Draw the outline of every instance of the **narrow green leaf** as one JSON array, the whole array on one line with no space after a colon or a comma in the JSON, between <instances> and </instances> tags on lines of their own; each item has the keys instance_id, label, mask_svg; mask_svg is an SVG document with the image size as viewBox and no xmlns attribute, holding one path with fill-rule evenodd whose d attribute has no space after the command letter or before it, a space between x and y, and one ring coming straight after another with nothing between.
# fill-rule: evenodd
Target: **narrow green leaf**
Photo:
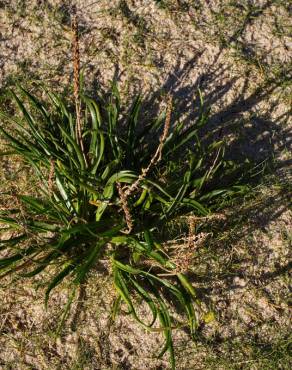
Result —
<instances>
[{"instance_id":1,"label":"narrow green leaf","mask_svg":"<svg viewBox=\"0 0 292 370\"><path fill-rule=\"evenodd\" d=\"M75 268L76 266L74 263L70 262L66 264L65 268L61 269L63 270L57 274L50 282L46 290L45 295L45 307L47 308L49 297L52 290L63 281L65 277L71 273Z\"/></svg>"}]
</instances>

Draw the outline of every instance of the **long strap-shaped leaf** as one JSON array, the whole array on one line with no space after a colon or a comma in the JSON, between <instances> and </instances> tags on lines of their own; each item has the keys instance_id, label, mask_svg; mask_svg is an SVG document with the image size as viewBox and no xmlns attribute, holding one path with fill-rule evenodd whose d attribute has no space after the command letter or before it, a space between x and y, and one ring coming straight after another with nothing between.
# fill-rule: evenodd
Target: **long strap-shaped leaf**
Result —
<instances>
[{"instance_id":1,"label":"long strap-shaped leaf","mask_svg":"<svg viewBox=\"0 0 292 370\"><path fill-rule=\"evenodd\" d=\"M83 263L78 266L75 271L76 276L74 280L75 285L80 285L84 280L86 276L90 269L96 261L101 253L103 247L105 246L109 239L108 238L104 238L99 241L94 245L92 246L88 255L85 259Z\"/></svg>"},{"instance_id":2,"label":"long strap-shaped leaf","mask_svg":"<svg viewBox=\"0 0 292 370\"><path fill-rule=\"evenodd\" d=\"M36 124L33 118L30 114L26 109L24 105L13 91L12 90L12 94L19 108L23 114L25 119L29 126L31 130L32 135L34 136L38 143L43 149L46 154L50 156L50 150L49 152L48 147L44 139L39 132L39 128Z\"/></svg>"}]
</instances>

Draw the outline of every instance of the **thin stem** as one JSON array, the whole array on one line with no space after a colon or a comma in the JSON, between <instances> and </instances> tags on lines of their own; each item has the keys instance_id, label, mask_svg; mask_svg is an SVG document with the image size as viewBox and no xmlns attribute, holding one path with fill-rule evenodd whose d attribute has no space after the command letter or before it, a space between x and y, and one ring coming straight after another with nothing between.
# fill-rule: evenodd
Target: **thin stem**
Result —
<instances>
[{"instance_id":1,"label":"thin stem","mask_svg":"<svg viewBox=\"0 0 292 370\"><path fill-rule=\"evenodd\" d=\"M73 79L74 87L74 98L75 102L76 120L76 128L75 126L76 133L76 137L81 149L86 164L87 166L87 161L85 153L83 140L82 137L81 110L80 87L80 55L79 46L78 25L78 21L76 13L76 8L74 8L73 13L71 26L73 35L72 34L73 41L72 39L73 49L73 69L74 75Z\"/></svg>"}]
</instances>

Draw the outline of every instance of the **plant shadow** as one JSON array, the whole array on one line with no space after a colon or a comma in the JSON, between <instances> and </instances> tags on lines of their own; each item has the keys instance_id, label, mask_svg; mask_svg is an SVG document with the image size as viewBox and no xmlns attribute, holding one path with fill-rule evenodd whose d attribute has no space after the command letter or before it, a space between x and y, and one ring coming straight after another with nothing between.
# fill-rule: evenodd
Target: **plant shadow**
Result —
<instances>
[{"instance_id":1,"label":"plant shadow","mask_svg":"<svg viewBox=\"0 0 292 370\"><path fill-rule=\"evenodd\" d=\"M173 123L181 116L186 128L198 118L200 98L198 92L199 88L204 98L204 106L207 110L211 107L216 106L215 111L211 110L207 126L203 130L202 135L217 139L226 139L227 144L226 153L226 160L242 162L247 159L256 166L264 162L265 170L248 179L248 184L255 189L262 184L269 186L276 185L280 190L259 198L243 209L238 201L233 204L234 210L229 213L227 220L209 223L199 222L197 231L212 231L212 240L209 244L207 256L228 254L234 244L239 242L246 243L246 253L253 258L256 264L258 251L254 250L252 245L247 243L247 238L258 230L266 231L269 225L283 215L289 208L289 168L291 161L281 154L291 150L292 134L288 124L291 110L276 112L281 100L279 96L270 103L269 98L275 95L291 73L291 69L283 71L273 78L268 79L255 88L251 89L252 76L247 73L235 97L220 105L223 100L237 85L239 78L231 77L222 84L217 82L221 75L226 72L227 67L214 63L210 65L206 72L199 75L197 79L190 78L191 73L199 62L205 52L198 52L189 60L182 65L179 58L173 71L159 88L144 96L143 109L142 126L159 114L161 102L166 94L171 94L174 100ZM243 276L256 284L264 284L289 271L291 264L280 265L276 268L256 276L245 273L246 258L234 257L230 264L234 266L220 273L209 264L206 274L189 273L188 276L195 286L204 283L197 291L198 297L208 306L212 305L211 295L216 281L223 281L229 292L242 287L235 285L233 280L234 276ZM117 66L114 76L118 82L121 75ZM223 234L225 242L217 244ZM263 103L267 105L262 109L258 109ZM224 258L222 264L227 263ZM172 236L168 233L167 238ZM176 310L180 311L177 305Z\"/></svg>"}]
</instances>

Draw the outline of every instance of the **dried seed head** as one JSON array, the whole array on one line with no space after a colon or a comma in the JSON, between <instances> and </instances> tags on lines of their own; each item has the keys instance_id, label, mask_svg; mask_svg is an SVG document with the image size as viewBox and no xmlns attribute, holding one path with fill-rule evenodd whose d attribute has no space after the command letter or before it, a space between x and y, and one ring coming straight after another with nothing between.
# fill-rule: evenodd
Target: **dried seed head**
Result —
<instances>
[{"instance_id":1,"label":"dried seed head","mask_svg":"<svg viewBox=\"0 0 292 370\"><path fill-rule=\"evenodd\" d=\"M128 234L132 231L133 227L133 223L130 211L128 205L127 198L124 193L120 183L118 181L116 184L118 191L121 203L122 208L125 215L126 223L128 228L124 233Z\"/></svg>"},{"instance_id":2,"label":"dried seed head","mask_svg":"<svg viewBox=\"0 0 292 370\"><path fill-rule=\"evenodd\" d=\"M76 128L75 126L76 136L78 141L86 164L87 166L87 160L86 156L82 137L81 116L81 112L80 89L80 54L79 47L78 24L78 20L76 12L76 8L74 6L71 24L72 32L73 57L73 85L75 105L76 117Z\"/></svg>"},{"instance_id":3,"label":"dried seed head","mask_svg":"<svg viewBox=\"0 0 292 370\"><path fill-rule=\"evenodd\" d=\"M160 138L160 143L164 143L166 139L170 128L171 116L172 109L173 103L173 99L172 95L168 94L167 101L167 106L165 123L163 133L161 137Z\"/></svg>"},{"instance_id":4,"label":"dried seed head","mask_svg":"<svg viewBox=\"0 0 292 370\"><path fill-rule=\"evenodd\" d=\"M142 169L141 173L138 177L136 181L128 188L124 194L125 198L126 198L137 189L142 180L147 176L147 174L151 168L153 166L161 160L163 146L168 134L170 127L171 118L172 104L172 96L168 95L167 107L166 116L163 133L162 134L160 138L158 147L156 151L152 157L147 167Z\"/></svg>"},{"instance_id":5,"label":"dried seed head","mask_svg":"<svg viewBox=\"0 0 292 370\"><path fill-rule=\"evenodd\" d=\"M71 25L73 36L72 34L73 53L73 57L74 87L74 94L75 102L78 101L79 103L80 87L80 56L79 47L78 26L78 22L76 13L74 13L72 17L72 20Z\"/></svg>"}]
</instances>

